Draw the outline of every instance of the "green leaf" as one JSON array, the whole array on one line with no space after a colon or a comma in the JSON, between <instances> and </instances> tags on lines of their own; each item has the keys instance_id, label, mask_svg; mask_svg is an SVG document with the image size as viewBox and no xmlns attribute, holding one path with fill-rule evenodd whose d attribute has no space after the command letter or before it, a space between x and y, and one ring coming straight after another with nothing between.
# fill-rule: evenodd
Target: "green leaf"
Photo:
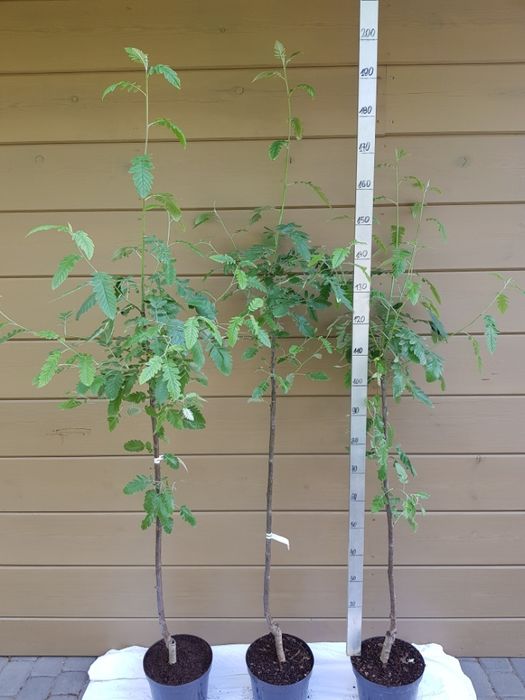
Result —
<instances>
[{"instance_id":1,"label":"green leaf","mask_svg":"<svg viewBox=\"0 0 525 700\"><path fill-rule=\"evenodd\" d=\"M122 387L124 380L122 372L116 370L112 370L104 375L104 392L106 397L110 400L115 400L118 396Z\"/></svg>"},{"instance_id":2,"label":"green leaf","mask_svg":"<svg viewBox=\"0 0 525 700\"><path fill-rule=\"evenodd\" d=\"M252 314L246 320L247 325L255 338L264 346L270 348L271 346L271 340L269 335L266 330L261 327L256 319Z\"/></svg>"},{"instance_id":3,"label":"green leaf","mask_svg":"<svg viewBox=\"0 0 525 700\"><path fill-rule=\"evenodd\" d=\"M380 512L384 509L385 505L385 497L382 493L374 497L371 503L370 509L372 513Z\"/></svg>"},{"instance_id":4,"label":"green leaf","mask_svg":"<svg viewBox=\"0 0 525 700\"><path fill-rule=\"evenodd\" d=\"M476 360L478 371L481 372L483 367L483 361L481 355L480 342L474 337L469 335L469 339L472 345L472 347Z\"/></svg>"},{"instance_id":5,"label":"green leaf","mask_svg":"<svg viewBox=\"0 0 525 700\"><path fill-rule=\"evenodd\" d=\"M63 410L67 410L75 408L81 406L83 402L79 400L75 399L69 399L65 401L64 401L59 404L59 408Z\"/></svg>"},{"instance_id":6,"label":"green leaf","mask_svg":"<svg viewBox=\"0 0 525 700\"><path fill-rule=\"evenodd\" d=\"M62 225L40 225L33 228L25 235L30 236L35 233L53 230L69 233L69 227Z\"/></svg>"},{"instance_id":7,"label":"green leaf","mask_svg":"<svg viewBox=\"0 0 525 700\"><path fill-rule=\"evenodd\" d=\"M300 83L296 85L295 89L299 89L304 91L305 92L312 98L314 98L316 94L314 87L308 84L304 83Z\"/></svg>"},{"instance_id":8,"label":"green leaf","mask_svg":"<svg viewBox=\"0 0 525 700\"><path fill-rule=\"evenodd\" d=\"M133 480L129 482L125 485L123 490L126 495L131 495L146 490L151 484L151 480L149 476L143 475L137 475Z\"/></svg>"},{"instance_id":9,"label":"green leaf","mask_svg":"<svg viewBox=\"0 0 525 700\"><path fill-rule=\"evenodd\" d=\"M129 452L133 452L135 453L142 452L146 449L143 441L137 439L133 439L128 441L124 445L124 449Z\"/></svg>"},{"instance_id":10,"label":"green leaf","mask_svg":"<svg viewBox=\"0 0 525 700\"><path fill-rule=\"evenodd\" d=\"M406 294L408 298L412 305L416 305L419 301L421 290L421 283L415 281L411 279L408 279L405 285Z\"/></svg>"},{"instance_id":11,"label":"green leaf","mask_svg":"<svg viewBox=\"0 0 525 700\"><path fill-rule=\"evenodd\" d=\"M433 406L432 402L429 397L422 389L413 382L409 384L409 389L415 399L428 406L431 407Z\"/></svg>"},{"instance_id":12,"label":"green leaf","mask_svg":"<svg viewBox=\"0 0 525 700\"><path fill-rule=\"evenodd\" d=\"M95 247L93 242L89 235L83 230L79 230L72 233L72 238L75 243L80 251L90 260L92 259L94 252Z\"/></svg>"},{"instance_id":13,"label":"green leaf","mask_svg":"<svg viewBox=\"0 0 525 700\"><path fill-rule=\"evenodd\" d=\"M287 140L279 139L274 141L269 145L268 149L268 153L271 160L276 160L278 157L282 149L287 146Z\"/></svg>"},{"instance_id":14,"label":"green leaf","mask_svg":"<svg viewBox=\"0 0 525 700\"><path fill-rule=\"evenodd\" d=\"M212 211L205 212L201 212L194 218L193 223L193 229L205 223L216 219L216 214Z\"/></svg>"},{"instance_id":15,"label":"green leaf","mask_svg":"<svg viewBox=\"0 0 525 700\"><path fill-rule=\"evenodd\" d=\"M251 396L251 401L260 401L264 395L267 391L269 386L269 382L267 378L258 384L253 390Z\"/></svg>"},{"instance_id":16,"label":"green leaf","mask_svg":"<svg viewBox=\"0 0 525 700\"><path fill-rule=\"evenodd\" d=\"M393 364L393 377L392 382L393 396L396 401L400 399L406 387L407 382L407 378L405 373L400 365L397 362Z\"/></svg>"},{"instance_id":17,"label":"green leaf","mask_svg":"<svg viewBox=\"0 0 525 700\"><path fill-rule=\"evenodd\" d=\"M66 256L61 260L55 273L52 279L51 286L53 291L63 284L68 277L70 272L81 258L78 254L71 254Z\"/></svg>"},{"instance_id":18,"label":"green leaf","mask_svg":"<svg viewBox=\"0 0 525 700\"><path fill-rule=\"evenodd\" d=\"M139 383L143 384L149 381L160 372L163 363L161 357L157 356L152 356L148 361L142 370L139 376Z\"/></svg>"},{"instance_id":19,"label":"green leaf","mask_svg":"<svg viewBox=\"0 0 525 700\"><path fill-rule=\"evenodd\" d=\"M210 351L210 357L220 373L227 376L231 374L232 368L232 357L229 350L218 345L213 345Z\"/></svg>"},{"instance_id":20,"label":"green leaf","mask_svg":"<svg viewBox=\"0 0 525 700\"><path fill-rule=\"evenodd\" d=\"M427 222L431 222L435 224L441 237L443 241L447 241L447 234L445 226L437 219L433 217L430 217L426 219Z\"/></svg>"},{"instance_id":21,"label":"green leaf","mask_svg":"<svg viewBox=\"0 0 525 700\"><path fill-rule=\"evenodd\" d=\"M143 154L132 157L131 165L128 172L131 174L136 191L141 199L145 199L151 194L153 183L153 165L149 154Z\"/></svg>"},{"instance_id":22,"label":"green leaf","mask_svg":"<svg viewBox=\"0 0 525 700\"><path fill-rule=\"evenodd\" d=\"M350 253L350 249L347 247L343 248L336 248L333 252L331 258L331 263L332 269L335 269L341 265L346 259Z\"/></svg>"},{"instance_id":23,"label":"green leaf","mask_svg":"<svg viewBox=\"0 0 525 700\"><path fill-rule=\"evenodd\" d=\"M329 207L331 206L327 196L321 188L321 187L317 185L311 181L297 181L296 185L297 184L302 184L311 189L324 204Z\"/></svg>"},{"instance_id":24,"label":"green leaf","mask_svg":"<svg viewBox=\"0 0 525 700\"><path fill-rule=\"evenodd\" d=\"M149 75L162 75L166 79L169 84L178 89L182 88L181 87L181 81L176 71L169 66L164 64L159 64L152 66L149 70Z\"/></svg>"},{"instance_id":25,"label":"green leaf","mask_svg":"<svg viewBox=\"0 0 525 700\"><path fill-rule=\"evenodd\" d=\"M173 221L178 222L182 217L182 211L176 202L173 196L169 193L159 193L151 196L156 203L157 204L150 204L145 208L149 210L161 208L165 210ZM133 252L134 248L132 246L129 253Z\"/></svg>"},{"instance_id":26,"label":"green leaf","mask_svg":"<svg viewBox=\"0 0 525 700\"><path fill-rule=\"evenodd\" d=\"M130 47L126 47L125 51L130 59L134 62L142 64L147 71L148 68L148 56L144 52L137 48Z\"/></svg>"},{"instance_id":27,"label":"green leaf","mask_svg":"<svg viewBox=\"0 0 525 700\"><path fill-rule=\"evenodd\" d=\"M196 526L196 519L191 510L185 505L181 505L179 509L179 514L182 519L187 523L192 526Z\"/></svg>"},{"instance_id":28,"label":"green leaf","mask_svg":"<svg viewBox=\"0 0 525 700\"><path fill-rule=\"evenodd\" d=\"M115 319L117 308L117 303L114 285L114 281L111 275L103 272L96 272L92 277L91 284L94 290L95 298L98 305L104 314L111 319ZM86 304L88 300L83 303Z\"/></svg>"},{"instance_id":29,"label":"green leaf","mask_svg":"<svg viewBox=\"0 0 525 700\"><path fill-rule=\"evenodd\" d=\"M286 51L284 45L278 40L276 40L274 44L274 56L277 58L283 59L286 55Z\"/></svg>"},{"instance_id":30,"label":"green leaf","mask_svg":"<svg viewBox=\"0 0 525 700\"><path fill-rule=\"evenodd\" d=\"M18 335L25 332L26 329L17 328L0 337L0 344L1 344L8 341Z\"/></svg>"},{"instance_id":31,"label":"green leaf","mask_svg":"<svg viewBox=\"0 0 525 700\"><path fill-rule=\"evenodd\" d=\"M496 300L497 307L501 314L506 312L508 308L509 302L508 296L501 292L497 295Z\"/></svg>"},{"instance_id":32,"label":"green leaf","mask_svg":"<svg viewBox=\"0 0 525 700\"><path fill-rule=\"evenodd\" d=\"M176 401L180 399L182 390L179 368L172 362L167 361L163 366L163 377L166 383L171 400Z\"/></svg>"},{"instance_id":33,"label":"green leaf","mask_svg":"<svg viewBox=\"0 0 525 700\"><path fill-rule=\"evenodd\" d=\"M91 386L94 380L95 376L95 365L94 358L88 354L83 353L78 355L77 362L78 362L79 374L80 381L87 387Z\"/></svg>"},{"instance_id":34,"label":"green leaf","mask_svg":"<svg viewBox=\"0 0 525 700\"><path fill-rule=\"evenodd\" d=\"M277 71L273 70L267 70L259 73L252 79L252 82L258 81L258 80L270 78L275 77L282 77L281 73Z\"/></svg>"},{"instance_id":35,"label":"green leaf","mask_svg":"<svg viewBox=\"0 0 525 700\"><path fill-rule=\"evenodd\" d=\"M243 360L247 360L251 359L257 355L259 348L254 346L249 346L242 354L242 358Z\"/></svg>"},{"instance_id":36,"label":"green leaf","mask_svg":"<svg viewBox=\"0 0 525 700\"><path fill-rule=\"evenodd\" d=\"M48 384L57 372L62 354L62 351L58 350L53 350L48 355L42 366L40 371L33 381L34 385L41 388Z\"/></svg>"},{"instance_id":37,"label":"green leaf","mask_svg":"<svg viewBox=\"0 0 525 700\"><path fill-rule=\"evenodd\" d=\"M413 477L417 476L416 472L408 456L402 449L399 445L395 447L399 460L410 473Z\"/></svg>"},{"instance_id":38,"label":"green leaf","mask_svg":"<svg viewBox=\"0 0 525 700\"><path fill-rule=\"evenodd\" d=\"M244 321L244 317L238 316L232 318L229 323L227 332L228 344L232 347L237 343L240 329Z\"/></svg>"},{"instance_id":39,"label":"green leaf","mask_svg":"<svg viewBox=\"0 0 525 700\"><path fill-rule=\"evenodd\" d=\"M186 147L187 143L186 137L184 133L175 123L170 120L166 118L160 118L152 122L151 126L157 125L162 126L166 128L174 135L184 148Z\"/></svg>"},{"instance_id":40,"label":"green leaf","mask_svg":"<svg viewBox=\"0 0 525 700\"><path fill-rule=\"evenodd\" d=\"M248 282L248 278L245 272L241 267L237 267L234 272L234 277L240 290L246 289Z\"/></svg>"},{"instance_id":41,"label":"green leaf","mask_svg":"<svg viewBox=\"0 0 525 700\"><path fill-rule=\"evenodd\" d=\"M405 485L408 481L408 476L407 472L405 468L400 462L394 461L394 467L395 471L400 483Z\"/></svg>"},{"instance_id":42,"label":"green leaf","mask_svg":"<svg viewBox=\"0 0 525 700\"><path fill-rule=\"evenodd\" d=\"M292 117L291 122L291 126L294 134L297 140L301 140L303 136L303 126L301 120L297 117Z\"/></svg>"},{"instance_id":43,"label":"green leaf","mask_svg":"<svg viewBox=\"0 0 525 700\"><path fill-rule=\"evenodd\" d=\"M496 351L497 338L499 331L497 327L494 318L488 314L483 317L485 338L487 347L490 353L492 354Z\"/></svg>"},{"instance_id":44,"label":"green leaf","mask_svg":"<svg viewBox=\"0 0 525 700\"><path fill-rule=\"evenodd\" d=\"M317 381L325 381L329 380L329 377L325 372L321 371L313 371L307 373L307 377L312 380Z\"/></svg>"},{"instance_id":45,"label":"green leaf","mask_svg":"<svg viewBox=\"0 0 525 700\"><path fill-rule=\"evenodd\" d=\"M42 330L34 333L35 336L43 339L50 340L56 340L60 339L61 335L60 337L56 332L48 330Z\"/></svg>"},{"instance_id":46,"label":"green leaf","mask_svg":"<svg viewBox=\"0 0 525 700\"><path fill-rule=\"evenodd\" d=\"M167 454L164 454L164 461L167 465L168 466L173 469L178 469L180 465L180 461L178 457L173 454L169 453L165 453Z\"/></svg>"},{"instance_id":47,"label":"green leaf","mask_svg":"<svg viewBox=\"0 0 525 700\"><path fill-rule=\"evenodd\" d=\"M183 331L184 335L185 343L187 349L191 349L197 342L199 337L199 321L197 317L189 317L184 323Z\"/></svg>"},{"instance_id":48,"label":"green leaf","mask_svg":"<svg viewBox=\"0 0 525 700\"><path fill-rule=\"evenodd\" d=\"M254 297L249 303L248 308L250 312L252 312L262 308L264 305L264 301L265 300L260 297Z\"/></svg>"},{"instance_id":49,"label":"green leaf","mask_svg":"<svg viewBox=\"0 0 525 700\"><path fill-rule=\"evenodd\" d=\"M118 90L123 90L129 93L143 92L139 84L123 80L109 85L110 86L106 87L102 94L102 100L104 100L106 96Z\"/></svg>"}]
</instances>

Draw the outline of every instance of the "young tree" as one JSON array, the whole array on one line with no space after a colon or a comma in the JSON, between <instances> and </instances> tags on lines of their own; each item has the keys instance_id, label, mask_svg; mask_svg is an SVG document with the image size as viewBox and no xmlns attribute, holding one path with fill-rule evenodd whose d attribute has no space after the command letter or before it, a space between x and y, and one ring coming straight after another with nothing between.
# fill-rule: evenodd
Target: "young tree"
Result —
<instances>
[{"instance_id":1,"label":"young tree","mask_svg":"<svg viewBox=\"0 0 525 700\"><path fill-rule=\"evenodd\" d=\"M93 263L95 244L87 232L74 229L71 224L37 226L30 234L52 231L67 234L73 249L59 263L51 284L53 289L60 288L78 263L84 262L92 273L63 296L84 291L88 293L74 315L76 321L96 307L103 316L98 316L93 330L77 341L69 338L68 325L74 313L70 311L61 314L63 333L47 330L34 332L22 327L2 312L5 322L0 325L11 328L0 342L26 332L55 343L33 383L42 388L63 371L77 369L78 381L69 398L60 405L63 410L75 409L94 397L107 400L107 427L113 432L119 423L125 406L129 415L143 414L149 422L149 436L144 422L140 425L141 437L127 441L123 447L127 452L150 454L151 468L132 480L123 488L126 494L144 493L144 512L142 528L155 527L155 568L158 617L170 664L177 663L176 644L166 621L162 569L162 533L172 533L175 513L192 526L196 520L188 506L175 503L172 480L162 472L162 466L176 470L184 463L174 452L161 452L161 441L167 441L170 429L203 429L205 425L200 396L190 387L193 381L207 383L203 368L207 354L222 372L230 373L229 350L225 347L216 319L215 305L208 295L194 289L176 273L171 228L181 220L181 209L172 194L154 192L153 162L150 151L150 133L159 128L167 129L185 148L186 140L182 129L165 117L152 119L150 115L150 79L159 75L175 89L180 89L179 75L165 64L150 65L148 56L137 48L126 48L129 58L144 69L141 82L118 81L105 89L103 98L119 90L143 95L145 115L143 151L132 158L129 170L140 205L140 228L135 241L116 251L112 260L126 259L137 262L138 274L115 274L100 270ZM148 213L153 210L165 211L166 231L163 237L151 234Z\"/></svg>"}]
</instances>

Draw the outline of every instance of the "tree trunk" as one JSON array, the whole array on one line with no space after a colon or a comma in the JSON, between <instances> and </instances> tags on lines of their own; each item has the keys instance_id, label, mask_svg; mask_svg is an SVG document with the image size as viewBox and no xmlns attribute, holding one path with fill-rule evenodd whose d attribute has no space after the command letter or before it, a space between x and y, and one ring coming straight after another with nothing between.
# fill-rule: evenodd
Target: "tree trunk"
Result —
<instances>
[{"instance_id":1,"label":"tree trunk","mask_svg":"<svg viewBox=\"0 0 525 700\"><path fill-rule=\"evenodd\" d=\"M165 611L163 587L162 556L162 526L159 518L156 518L155 527L155 564L156 590L158 618L161 631L168 653L169 664L175 664L177 660L175 639L171 635L167 624ZM159 438L156 432L157 426L156 416L152 413L151 417L154 463L154 476L157 490L160 490L161 476L161 466ZM155 402L152 390L150 390L150 407L154 412L155 408Z\"/></svg>"},{"instance_id":2,"label":"tree trunk","mask_svg":"<svg viewBox=\"0 0 525 700\"><path fill-rule=\"evenodd\" d=\"M271 560L272 556L272 541L269 536L272 532L273 511L272 507L273 495L274 461L275 447L276 425L277 394L275 377L276 365L276 354L275 343L272 338L270 362L270 412L267 491L266 508L266 531L264 577L263 601L264 615L270 631L274 637L277 657L280 663L284 663L286 659L283 646L282 632L280 626L273 618L270 611Z\"/></svg>"},{"instance_id":3,"label":"tree trunk","mask_svg":"<svg viewBox=\"0 0 525 700\"><path fill-rule=\"evenodd\" d=\"M387 566L390 603L390 629L386 632L380 658L383 665L387 665L390 657L391 651L397 635L396 596L395 590L394 567L394 523L390 495L389 476L387 471L386 476L382 484L383 491L385 496L385 505L388 536L388 562ZM387 402L387 392L385 379L384 375L381 379L381 398L383 426L385 437L387 437L388 405Z\"/></svg>"}]
</instances>

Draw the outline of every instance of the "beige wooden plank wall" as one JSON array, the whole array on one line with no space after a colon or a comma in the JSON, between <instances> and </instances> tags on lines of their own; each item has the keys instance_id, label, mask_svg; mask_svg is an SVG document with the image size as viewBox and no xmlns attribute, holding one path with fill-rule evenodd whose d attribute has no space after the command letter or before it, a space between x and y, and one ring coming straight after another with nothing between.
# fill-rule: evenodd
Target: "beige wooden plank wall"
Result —
<instances>
[{"instance_id":1,"label":"beige wooden plank wall","mask_svg":"<svg viewBox=\"0 0 525 700\"><path fill-rule=\"evenodd\" d=\"M267 142L283 133L283 114L275 84L251 81L254 71L272 65L272 43L277 37L292 49L303 49L292 79L314 83L318 99L299 98L307 138L295 149L294 176L315 179L328 193L335 210L327 213L308 192L297 189L291 196L294 219L304 223L316 241L340 246L352 235L348 218L333 220L334 215L352 215L353 194L358 3L262 0L240 13L238 1L136 0L3 0L0 5L0 291L2 308L25 323L50 324L59 305L50 303L49 279L62 246L55 238L26 240L23 233L38 223L69 221L92 232L100 259L122 244L138 216L126 170L141 137L141 104L131 96L116 96L101 104L100 91L112 81L135 76L121 49L132 44L181 69L184 90L175 96L159 83L152 109L177 118L192 141L185 153L156 133L154 151L158 186L177 193L189 216L216 203L234 228L246 222L248 208L276 201L276 170L264 157ZM56 407L68 386L61 380L38 393L30 382L48 344L24 339L0 347L0 654L96 654L111 646L150 642L157 637L151 565L151 534L139 532L139 502L121 495L122 484L139 469L143 458L123 456L121 446L133 427L106 435L100 401L69 415ZM497 282L490 272L510 273L525 286L525 179L524 152L525 4L510 0L383 0L381 14L378 150L382 161L398 146L410 151L409 172L431 179L444 190L431 209L449 228L450 245L442 245L430 228L422 233L427 246L419 262L443 289L445 322L457 328L488 301ZM466 341L454 338L442 351L451 365L445 394L436 396L434 413L409 403L394 413L400 437L415 459L421 488L433 494L417 537L398 527L399 630L409 640L442 642L453 654L522 656L525 625L524 495L525 313L516 303L501 324L500 350L478 377ZM265 406L246 404L256 366L240 364L232 381L213 375L207 390L209 427L204 435L181 434L177 442L192 470L178 482L179 495L196 509L200 524L193 530L181 528L166 544L168 610L176 629L203 634L213 642L248 641L262 631L260 597L264 482ZM276 550L275 609L288 630L312 640L340 640L344 635L345 585L346 397L336 374L328 384L299 384L293 397L282 400L276 502L278 528L292 538L292 552ZM381 633L385 627L384 518L367 515L366 614L368 632ZM203 272L202 261L181 250L179 271L196 276ZM380 233L388 234L389 207L379 207ZM208 228L218 246L226 245L219 228ZM380 170L379 188L387 194L392 187ZM135 271L124 261L115 271ZM371 466L368 494L375 490Z\"/></svg>"}]
</instances>

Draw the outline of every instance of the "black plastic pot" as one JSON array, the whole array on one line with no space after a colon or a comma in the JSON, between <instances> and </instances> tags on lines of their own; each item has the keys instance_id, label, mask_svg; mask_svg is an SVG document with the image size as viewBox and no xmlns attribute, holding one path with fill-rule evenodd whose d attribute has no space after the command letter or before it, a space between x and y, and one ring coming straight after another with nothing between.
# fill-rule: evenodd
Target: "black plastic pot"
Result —
<instances>
[{"instance_id":1,"label":"black plastic pot","mask_svg":"<svg viewBox=\"0 0 525 700\"><path fill-rule=\"evenodd\" d=\"M148 676L146 670L144 669L145 674L149 684L152 700L207 700L209 676L211 671L212 655L211 647L203 640L202 641L209 647L210 655L210 663L206 671L198 678L190 682L177 685L170 685L159 683Z\"/></svg>"},{"instance_id":2,"label":"black plastic pot","mask_svg":"<svg viewBox=\"0 0 525 700\"><path fill-rule=\"evenodd\" d=\"M299 640L308 647L312 658L312 668L306 677L295 683L284 685L277 685L266 682L260 679L252 673L249 667L247 667L251 682L253 696L253 700L307 700L309 684L313 668L314 660L313 653L303 640Z\"/></svg>"},{"instance_id":3,"label":"black plastic pot","mask_svg":"<svg viewBox=\"0 0 525 700\"><path fill-rule=\"evenodd\" d=\"M398 686L386 686L368 680L353 666L357 685L359 700L417 700L418 690L423 674L424 670L416 680L409 684ZM417 654L421 656L419 650L413 649Z\"/></svg>"}]
</instances>

